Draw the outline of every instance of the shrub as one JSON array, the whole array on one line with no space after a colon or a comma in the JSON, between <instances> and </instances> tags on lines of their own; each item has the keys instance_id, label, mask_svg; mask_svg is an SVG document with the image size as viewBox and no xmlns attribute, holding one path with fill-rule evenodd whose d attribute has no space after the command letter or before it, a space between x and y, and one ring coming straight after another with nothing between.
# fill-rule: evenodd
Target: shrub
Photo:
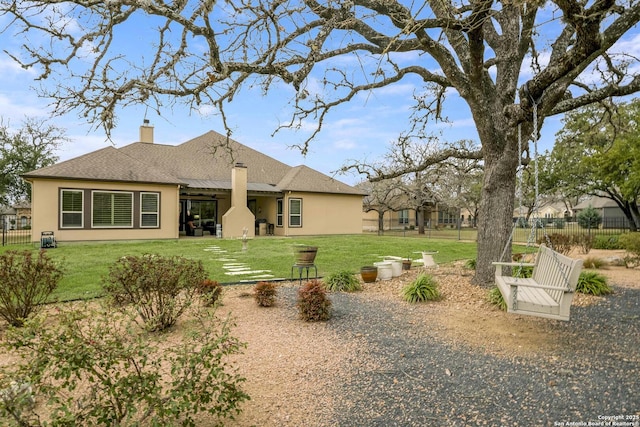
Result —
<instances>
[{"instance_id":1,"label":"shrub","mask_svg":"<svg viewBox=\"0 0 640 427\"><path fill-rule=\"evenodd\" d=\"M633 232L631 233L625 233L619 237L619 243L622 248L640 258L640 232Z\"/></svg>"},{"instance_id":2,"label":"shrub","mask_svg":"<svg viewBox=\"0 0 640 427\"><path fill-rule=\"evenodd\" d=\"M340 291L351 292L358 291L362 290L362 286L360 282L354 273L345 270L337 272L331 274L324 279L325 287L330 291Z\"/></svg>"},{"instance_id":3,"label":"shrub","mask_svg":"<svg viewBox=\"0 0 640 427\"><path fill-rule=\"evenodd\" d=\"M488 295L488 300L491 304L496 305L499 309L503 311L507 311L507 305L502 294L497 286L495 286L489 290Z\"/></svg>"},{"instance_id":4,"label":"shrub","mask_svg":"<svg viewBox=\"0 0 640 427\"><path fill-rule=\"evenodd\" d=\"M543 244L550 245L554 251L563 254L568 254L571 250L573 246L573 237L569 235L565 234L557 233L553 233L539 238L537 244Z\"/></svg>"},{"instance_id":5,"label":"shrub","mask_svg":"<svg viewBox=\"0 0 640 427\"><path fill-rule=\"evenodd\" d=\"M599 295L604 295L612 293L613 291L608 285L606 277L595 272L587 271L581 272L577 285L576 291L584 294Z\"/></svg>"},{"instance_id":6,"label":"shrub","mask_svg":"<svg viewBox=\"0 0 640 427\"><path fill-rule=\"evenodd\" d=\"M580 227L587 229L597 229L602 222L602 218L598 211L591 206L589 206L578 214L576 219Z\"/></svg>"},{"instance_id":7,"label":"shrub","mask_svg":"<svg viewBox=\"0 0 640 427\"><path fill-rule=\"evenodd\" d=\"M412 282L404 287L402 291L403 300L412 303L436 300L440 299L441 295L438 289L438 285L433 276L422 274Z\"/></svg>"},{"instance_id":8,"label":"shrub","mask_svg":"<svg viewBox=\"0 0 640 427\"><path fill-rule=\"evenodd\" d=\"M143 425L175 425L196 426L195 415L204 412L217 416L221 426L223 417L231 417L240 412L239 404L250 398L239 388L244 380L229 364L228 359L246 346L231 336L229 323L215 324L212 316L197 316L195 330L181 335L181 340L169 346L161 338L142 332L132 324L131 318L121 314L86 307L81 311L61 311L54 322L38 317L28 320L23 328L8 330L6 345L23 358L20 364L2 369L3 377L28 379L41 403L33 409L12 401L0 401L0 415L11 415L18 425L29 425L28 420L44 418L47 425L110 426Z\"/></svg>"},{"instance_id":9,"label":"shrub","mask_svg":"<svg viewBox=\"0 0 640 427\"><path fill-rule=\"evenodd\" d=\"M587 234L579 235L574 236L574 240L576 244L580 247L581 253L586 254L590 252L593 247L595 239L593 235Z\"/></svg>"},{"instance_id":10,"label":"shrub","mask_svg":"<svg viewBox=\"0 0 640 427\"><path fill-rule=\"evenodd\" d=\"M297 307L301 318L306 321L325 321L330 319L331 315L331 300L327 297L325 288L322 283L316 280L312 280L303 285L298 292Z\"/></svg>"},{"instance_id":11,"label":"shrub","mask_svg":"<svg viewBox=\"0 0 640 427\"><path fill-rule=\"evenodd\" d=\"M173 325L191 303L199 285L207 278L201 262L197 262L180 257L165 257L150 255L123 257L110 267L109 275L103 280L103 287L116 306L133 305L138 313L145 327L150 331L162 331Z\"/></svg>"},{"instance_id":12,"label":"shrub","mask_svg":"<svg viewBox=\"0 0 640 427\"><path fill-rule=\"evenodd\" d=\"M255 286L253 296L258 305L264 307L270 307L274 305L276 297L277 291L276 285L272 282L262 282L258 282Z\"/></svg>"},{"instance_id":13,"label":"shrub","mask_svg":"<svg viewBox=\"0 0 640 427\"><path fill-rule=\"evenodd\" d=\"M606 264L602 259L594 257L588 257L583 260L583 267L589 269L599 269L607 265Z\"/></svg>"},{"instance_id":14,"label":"shrub","mask_svg":"<svg viewBox=\"0 0 640 427\"><path fill-rule=\"evenodd\" d=\"M620 246L630 254L630 255L625 256L624 260L627 267L631 266L635 266L640 264L640 233L636 232L622 234L619 239Z\"/></svg>"},{"instance_id":15,"label":"shrub","mask_svg":"<svg viewBox=\"0 0 640 427\"><path fill-rule=\"evenodd\" d=\"M46 302L57 286L63 275L62 269L41 250L36 257L31 251L8 251L0 256L0 316L14 326L21 326L30 314L34 313L40 305Z\"/></svg>"},{"instance_id":16,"label":"shrub","mask_svg":"<svg viewBox=\"0 0 640 427\"><path fill-rule=\"evenodd\" d=\"M200 296L202 302L204 306L210 307L215 305L219 300L222 293L222 285L218 282L214 280L209 279L205 279L198 285L197 289Z\"/></svg>"},{"instance_id":17,"label":"shrub","mask_svg":"<svg viewBox=\"0 0 640 427\"><path fill-rule=\"evenodd\" d=\"M553 224L554 228L561 229L563 229L565 226L565 219L559 218L553 220Z\"/></svg>"},{"instance_id":18,"label":"shrub","mask_svg":"<svg viewBox=\"0 0 640 427\"><path fill-rule=\"evenodd\" d=\"M594 240L593 247L595 249L607 250L611 250L622 249L621 245L619 243L619 235L615 235L607 236L597 235Z\"/></svg>"}]
</instances>

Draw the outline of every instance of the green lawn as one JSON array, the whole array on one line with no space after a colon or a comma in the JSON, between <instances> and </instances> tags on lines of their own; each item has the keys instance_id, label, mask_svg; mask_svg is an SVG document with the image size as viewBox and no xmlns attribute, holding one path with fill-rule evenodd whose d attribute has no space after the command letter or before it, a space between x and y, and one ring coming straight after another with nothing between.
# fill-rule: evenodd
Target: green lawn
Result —
<instances>
[{"instance_id":1,"label":"green lawn","mask_svg":"<svg viewBox=\"0 0 640 427\"><path fill-rule=\"evenodd\" d=\"M421 259L420 251L438 251L434 258L439 263L446 263L461 259L472 259L476 257L476 243L420 238L408 238L393 236L359 235L289 238L268 237L249 240L247 252L242 252L242 241L207 238L195 238L164 241L80 243L61 243L58 248L46 250L52 258L61 262L66 273L54 297L62 300L96 297L101 294L100 282L110 266L121 257L127 255L155 254L166 256L179 256L202 261L211 278L222 283L231 283L239 281L241 277L225 275L223 266L225 258L248 264L254 270L271 270L276 277L290 278L294 254L294 245L303 244L319 247L316 262L320 277L343 269L358 273L361 266L370 265L388 255ZM36 249L31 245L1 247L0 252L12 249ZM214 245L227 252L222 254L208 250Z\"/></svg>"}]
</instances>

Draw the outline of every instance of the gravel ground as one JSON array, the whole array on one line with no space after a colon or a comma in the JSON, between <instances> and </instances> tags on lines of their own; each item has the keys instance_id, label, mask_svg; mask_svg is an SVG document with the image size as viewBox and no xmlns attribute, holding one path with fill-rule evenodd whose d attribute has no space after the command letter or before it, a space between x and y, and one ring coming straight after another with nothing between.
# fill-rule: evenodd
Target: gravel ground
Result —
<instances>
[{"instance_id":1,"label":"gravel ground","mask_svg":"<svg viewBox=\"0 0 640 427\"><path fill-rule=\"evenodd\" d=\"M567 346L562 353L546 355L538 358L500 357L478 353L475 349L453 346L444 342L427 327L419 334L407 334L413 327L410 316L405 315L395 304L363 301L348 295L335 295L337 327L342 334L360 334L365 336L372 356L382 367L373 371L364 370L335 389L344 398L329 424L348 426L358 425L401 426L446 425L508 425L541 426L566 421L598 421L598 415L637 414L640 409L640 374L638 354L638 320L640 292L624 290L608 300L606 304L575 311L573 322L580 325L580 330L560 326L557 333L567 333Z\"/></svg>"},{"instance_id":2,"label":"gravel ground","mask_svg":"<svg viewBox=\"0 0 640 427\"><path fill-rule=\"evenodd\" d=\"M404 279L368 285L363 293L332 293L333 316L330 322L307 324L297 319L295 304L297 287L293 283L280 286L277 307L261 310L247 297L243 303L254 308L238 311L231 294L225 297L225 304L233 313L242 312L239 323L242 336L247 321L251 322L246 359L238 361L244 367L252 401L233 425L376 426L538 426L583 425L605 421L602 417L620 416L629 418L626 425L640 427L640 286L615 286L615 294L605 297L576 296L570 323L511 315L492 309L459 271L443 268L434 273L446 294L443 302L413 305L403 303L398 296L399 288L419 272L405 273ZM256 342L256 331L270 324L262 333Z\"/></svg>"}]
</instances>

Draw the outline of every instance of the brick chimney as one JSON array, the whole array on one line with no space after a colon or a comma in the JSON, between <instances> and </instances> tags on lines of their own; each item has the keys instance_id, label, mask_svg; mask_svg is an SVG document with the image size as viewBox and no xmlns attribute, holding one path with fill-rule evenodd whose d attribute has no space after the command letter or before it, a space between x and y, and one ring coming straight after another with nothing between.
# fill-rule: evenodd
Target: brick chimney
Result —
<instances>
[{"instance_id":1,"label":"brick chimney","mask_svg":"<svg viewBox=\"0 0 640 427\"><path fill-rule=\"evenodd\" d=\"M153 143L154 141L154 127L149 124L149 120L148 119L144 119L143 124L140 128L140 135L139 140L140 142L149 143Z\"/></svg>"}]
</instances>

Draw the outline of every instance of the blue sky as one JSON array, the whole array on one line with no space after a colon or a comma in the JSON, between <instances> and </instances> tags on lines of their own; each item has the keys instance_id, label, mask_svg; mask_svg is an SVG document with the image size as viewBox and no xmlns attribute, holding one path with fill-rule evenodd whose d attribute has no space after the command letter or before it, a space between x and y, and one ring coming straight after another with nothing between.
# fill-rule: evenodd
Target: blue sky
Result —
<instances>
[{"instance_id":1,"label":"blue sky","mask_svg":"<svg viewBox=\"0 0 640 427\"><path fill-rule=\"evenodd\" d=\"M330 175L349 159L374 160L384 154L390 142L405 128L415 87L408 81L357 98L331 113L321 132L311 144L310 152L304 158L292 145L303 142L308 134L308 130L282 130L272 136L275 129L290 118L289 105L290 89L284 87L264 98L259 89L244 88L227 110L227 120L234 131L232 138L292 166L303 164ZM101 128L95 129L73 114L53 118L53 122L67 130L67 136L72 140L61 148L58 154L62 161L112 144L118 148L138 140L138 129L146 115L155 129L155 143L178 144L212 130L225 133L220 117L204 108L198 113L178 104L172 108L162 111L163 117L142 107L130 107L120 112L117 126L109 142ZM14 128L27 116L47 117L49 100L38 98L33 88L35 72L18 67L4 52L0 52L0 116ZM453 92L448 98L445 113L452 123L433 125L433 133L442 132L442 139L451 141L464 138L478 140L468 108ZM561 125L559 117L546 118L539 147L541 151L552 147L555 134ZM640 34L637 29L616 46L616 50L640 57ZM362 177L341 174L338 179L351 184L361 181ZM0 46L11 46L18 41L0 34Z\"/></svg>"}]
</instances>

